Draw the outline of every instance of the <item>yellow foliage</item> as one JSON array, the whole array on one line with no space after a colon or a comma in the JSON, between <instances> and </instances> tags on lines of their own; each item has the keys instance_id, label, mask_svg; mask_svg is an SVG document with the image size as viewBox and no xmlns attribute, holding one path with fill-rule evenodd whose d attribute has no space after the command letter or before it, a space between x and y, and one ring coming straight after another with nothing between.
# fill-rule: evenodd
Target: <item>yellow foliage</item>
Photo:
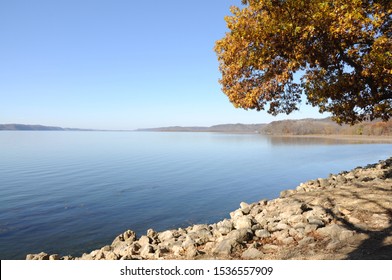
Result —
<instances>
[{"instance_id":1,"label":"yellow foliage","mask_svg":"<svg viewBox=\"0 0 392 280\"><path fill-rule=\"evenodd\" d=\"M320 108L321 112L330 111L337 121L353 123L367 119L381 118L386 120L391 117L392 94L391 90L392 78L392 30L391 1L339 0L330 1L322 0L248 0L242 9L235 7L231 8L232 15L225 17L230 32L226 33L225 37L215 43L215 48L220 64L222 90L236 107L260 110L268 109L270 114L290 113L297 108L302 92L306 94L309 103ZM298 72L303 73L301 81L296 81L293 75Z\"/></svg>"}]
</instances>

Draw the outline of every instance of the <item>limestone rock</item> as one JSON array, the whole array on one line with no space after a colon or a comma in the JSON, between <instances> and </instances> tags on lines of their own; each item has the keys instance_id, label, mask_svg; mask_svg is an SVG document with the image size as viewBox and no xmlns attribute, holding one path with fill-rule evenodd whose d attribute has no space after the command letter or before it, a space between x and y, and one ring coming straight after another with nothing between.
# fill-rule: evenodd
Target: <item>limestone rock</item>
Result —
<instances>
[{"instance_id":1,"label":"limestone rock","mask_svg":"<svg viewBox=\"0 0 392 280\"><path fill-rule=\"evenodd\" d=\"M212 249L212 253L215 255L221 256L222 257L226 257L230 255L234 250L235 248L239 246L239 244L236 240L235 238L227 238L217 243L215 247Z\"/></svg>"},{"instance_id":2,"label":"limestone rock","mask_svg":"<svg viewBox=\"0 0 392 280\"><path fill-rule=\"evenodd\" d=\"M148 229L147 232L147 236L152 240L156 240L158 237L158 233L152 229Z\"/></svg>"},{"instance_id":3,"label":"limestone rock","mask_svg":"<svg viewBox=\"0 0 392 280\"><path fill-rule=\"evenodd\" d=\"M116 245L114 244L121 242L125 242L129 244L130 244L136 240L136 234L135 232L131 230L128 230L123 233L119 235L113 240L112 245Z\"/></svg>"},{"instance_id":4,"label":"limestone rock","mask_svg":"<svg viewBox=\"0 0 392 280\"><path fill-rule=\"evenodd\" d=\"M140 237L138 241L138 243L142 246L146 245L147 244L151 244L152 241L148 236L144 235Z\"/></svg>"},{"instance_id":5,"label":"limestone rock","mask_svg":"<svg viewBox=\"0 0 392 280\"><path fill-rule=\"evenodd\" d=\"M330 238L339 240L340 235L345 229L345 228L336 224L331 224L327 226L322 228L317 229L317 233L321 235L322 236L330 237Z\"/></svg>"},{"instance_id":6,"label":"limestone rock","mask_svg":"<svg viewBox=\"0 0 392 280\"><path fill-rule=\"evenodd\" d=\"M195 248L197 247L191 246L186 249L186 251L185 256L189 259L193 259L201 253Z\"/></svg>"},{"instance_id":7,"label":"limestone rock","mask_svg":"<svg viewBox=\"0 0 392 280\"><path fill-rule=\"evenodd\" d=\"M267 238L271 236L271 235L267 230L261 229L263 230L256 230L255 232L255 236L259 237L260 238Z\"/></svg>"},{"instance_id":8,"label":"limestone rock","mask_svg":"<svg viewBox=\"0 0 392 280\"><path fill-rule=\"evenodd\" d=\"M239 217L244 216L244 212L243 214L242 209L238 209L232 212L230 212L230 215L231 219L235 219Z\"/></svg>"},{"instance_id":9,"label":"limestone rock","mask_svg":"<svg viewBox=\"0 0 392 280\"><path fill-rule=\"evenodd\" d=\"M164 242L174 238L172 231L168 230L163 232L162 232L158 234L158 237L161 242Z\"/></svg>"},{"instance_id":10,"label":"limestone rock","mask_svg":"<svg viewBox=\"0 0 392 280\"><path fill-rule=\"evenodd\" d=\"M140 250L140 256L142 256L144 258L148 258L153 257L154 249L152 245L148 244L147 244L143 246L142 246Z\"/></svg>"},{"instance_id":11,"label":"limestone rock","mask_svg":"<svg viewBox=\"0 0 392 280\"><path fill-rule=\"evenodd\" d=\"M293 215L288 218L288 223L291 225L293 225L303 222L304 218L301 214L296 214L298 215Z\"/></svg>"},{"instance_id":12,"label":"limestone rock","mask_svg":"<svg viewBox=\"0 0 392 280\"><path fill-rule=\"evenodd\" d=\"M243 229L239 229L231 231L226 237L229 239L233 239L240 243L252 240L253 236L253 235L252 231L248 229L242 228Z\"/></svg>"},{"instance_id":13,"label":"limestone rock","mask_svg":"<svg viewBox=\"0 0 392 280\"><path fill-rule=\"evenodd\" d=\"M241 257L244 259L252 260L255 259L262 259L264 255L261 251L257 250L256 248L250 247L242 253Z\"/></svg>"},{"instance_id":14,"label":"limestone rock","mask_svg":"<svg viewBox=\"0 0 392 280\"><path fill-rule=\"evenodd\" d=\"M271 244L267 244L263 245L263 250L269 252L274 251L279 249L279 246Z\"/></svg>"},{"instance_id":15,"label":"limestone rock","mask_svg":"<svg viewBox=\"0 0 392 280\"><path fill-rule=\"evenodd\" d=\"M107 252L105 255L105 259L108 260L115 260L119 259L118 255L111 251Z\"/></svg>"},{"instance_id":16,"label":"limestone rock","mask_svg":"<svg viewBox=\"0 0 392 280\"><path fill-rule=\"evenodd\" d=\"M307 219L309 224L314 225L318 225L316 226L320 227L324 226L324 222L320 219L315 217L310 217Z\"/></svg>"},{"instance_id":17,"label":"limestone rock","mask_svg":"<svg viewBox=\"0 0 392 280\"><path fill-rule=\"evenodd\" d=\"M315 239L312 237L306 237L304 238L298 242L298 245L302 247L303 246L309 246L307 245L311 244L315 242Z\"/></svg>"},{"instance_id":18,"label":"limestone rock","mask_svg":"<svg viewBox=\"0 0 392 280\"><path fill-rule=\"evenodd\" d=\"M53 254L49 256L49 260L59 260L60 258L58 254Z\"/></svg>"},{"instance_id":19,"label":"limestone rock","mask_svg":"<svg viewBox=\"0 0 392 280\"><path fill-rule=\"evenodd\" d=\"M178 245L173 245L175 246L172 246L171 250L172 250L174 255L176 256L180 256L184 254L185 251L183 247L182 249L182 247Z\"/></svg>"},{"instance_id":20,"label":"limestone rock","mask_svg":"<svg viewBox=\"0 0 392 280\"><path fill-rule=\"evenodd\" d=\"M252 219L247 216L242 216L234 220L234 227L237 229L250 229L252 226Z\"/></svg>"}]
</instances>

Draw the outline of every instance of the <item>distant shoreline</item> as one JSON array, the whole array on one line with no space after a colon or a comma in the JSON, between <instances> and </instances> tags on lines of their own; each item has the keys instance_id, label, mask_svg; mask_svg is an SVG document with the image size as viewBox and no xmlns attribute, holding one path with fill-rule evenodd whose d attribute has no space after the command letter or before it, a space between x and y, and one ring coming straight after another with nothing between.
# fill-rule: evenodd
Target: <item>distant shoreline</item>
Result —
<instances>
[{"instance_id":1,"label":"distant shoreline","mask_svg":"<svg viewBox=\"0 0 392 280\"><path fill-rule=\"evenodd\" d=\"M141 128L133 130L127 130L111 129L113 130L97 129L63 128L64 127L37 125L21 124L0 124L0 131L68 131L129 132L202 132L215 133L238 134L250 134L263 135L269 137L304 138L315 138L348 141L354 141L368 143L392 143L392 120L384 122L378 120L369 122L360 123L352 126L346 125L340 125L336 123L330 118L322 119L308 119L292 120L274 121L270 123L246 124L239 123L231 124L221 124L210 126L178 126L147 128Z\"/></svg>"},{"instance_id":2,"label":"distant shoreline","mask_svg":"<svg viewBox=\"0 0 392 280\"><path fill-rule=\"evenodd\" d=\"M335 134L329 135L318 134L302 135L287 135L281 134L283 135L267 135L265 136L273 137L277 137L298 138L318 138L336 140L359 141L379 143L384 143L388 144L392 143L392 136L387 136L365 135L333 135Z\"/></svg>"}]
</instances>

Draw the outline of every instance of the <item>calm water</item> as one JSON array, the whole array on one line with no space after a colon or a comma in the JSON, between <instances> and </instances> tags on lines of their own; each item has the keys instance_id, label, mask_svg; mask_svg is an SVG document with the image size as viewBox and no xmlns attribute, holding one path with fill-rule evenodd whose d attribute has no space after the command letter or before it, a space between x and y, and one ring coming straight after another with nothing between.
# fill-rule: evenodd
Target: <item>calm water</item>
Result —
<instances>
[{"instance_id":1,"label":"calm water","mask_svg":"<svg viewBox=\"0 0 392 280\"><path fill-rule=\"evenodd\" d=\"M204 133L101 132L4 132L0 133L0 259L23 259L27 253L44 252L77 255L100 247L111 242L115 236L127 229L134 229L140 236L149 228L160 230L187 226L194 223L212 223L228 216L229 212L239 207L240 201L253 202L265 198L276 198L281 190L295 187L301 182L371 163L392 156L392 144L352 144L344 142L310 139L270 138L257 135L239 135Z\"/></svg>"}]
</instances>

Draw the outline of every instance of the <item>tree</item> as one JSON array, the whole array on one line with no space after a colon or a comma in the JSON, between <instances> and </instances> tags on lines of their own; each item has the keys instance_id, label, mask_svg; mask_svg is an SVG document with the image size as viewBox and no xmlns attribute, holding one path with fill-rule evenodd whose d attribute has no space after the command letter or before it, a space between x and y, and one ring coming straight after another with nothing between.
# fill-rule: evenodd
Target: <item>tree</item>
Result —
<instances>
[{"instance_id":1,"label":"tree","mask_svg":"<svg viewBox=\"0 0 392 280\"><path fill-rule=\"evenodd\" d=\"M235 107L260 110L268 109L269 114L290 113L298 108L302 94L306 96L308 104L319 107L319 112L330 112L337 123L354 123L369 119L379 118L385 121L392 117L392 14L392 1L388 0L373 1L369 0L243 0L244 8L231 7L232 16L225 17L230 32L226 33L225 37L215 43L215 48L220 64L222 90L228 97ZM300 79L296 80L294 75L300 75Z\"/></svg>"}]
</instances>

